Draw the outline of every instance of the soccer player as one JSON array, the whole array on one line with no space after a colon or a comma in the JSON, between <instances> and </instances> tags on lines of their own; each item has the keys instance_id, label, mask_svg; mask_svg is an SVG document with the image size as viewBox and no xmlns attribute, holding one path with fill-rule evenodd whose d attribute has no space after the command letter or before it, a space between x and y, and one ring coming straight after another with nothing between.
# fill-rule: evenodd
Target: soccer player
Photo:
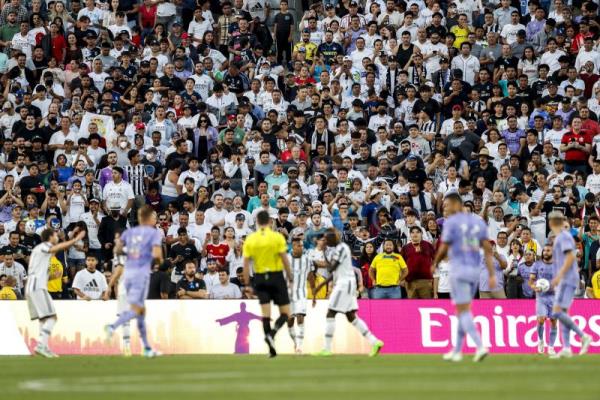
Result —
<instances>
[{"instance_id":1,"label":"soccer player","mask_svg":"<svg viewBox=\"0 0 600 400\"><path fill-rule=\"evenodd\" d=\"M146 357L155 357L159 354L150 347L147 337L145 318L145 301L148 291L152 263L163 263L162 237L156 227L156 214L150 206L143 206L138 211L138 219L140 225L127 230L119 237L115 238L115 254L121 254L126 253L124 276L124 282L129 308L122 312L114 323L105 327L107 342L111 339L114 332L118 327L135 318L144 349L142 355Z\"/></svg>"},{"instance_id":2,"label":"soccer player","mask_svg":"<svg viewBox=\"0 0 600 400\"><path fill-rule=\"evenodd\" d=\"M255 274L253 283L254 289L248 286L245 290L249 298L255 290L261 306L263 327L266 342L269 348L270 357L275 357L277 353L274 345L274 338L279 329L288 321L290 311L288 289L283 272L284 267L287 277L290 282L292 278L287 251L287 245L283 235L272 230L270 217L268 211L259 211L256 217L257 231L249 235L246 239L243 246L244 263L243 268L244 282L250 282L250 272L251 262ZM271 300L278 306L280 315L276 321L273 328L271 328Z\"/></svg>"},{"instance_id":3,"label":"soccer player","mask_svg":"<svg viewBox=\"0 0 600 400\"><path fill-rule=\"evenodd\" d=\"M496 286L496 279L492 257L492 245L488 237L488 228L482 218L474 214L463 211L462 199L458 193L449 193L444 200L444 210L447 217L443 226L441 244L432 265L432 272L436 269L439 262L448 254L450 267L451 298L455 306L458 319L455 347L442 358L447 361L458 362L462 361L462 351L465 335L470 335L477 347L473 361L478 362L483 360L488 354L489 350L483 346L480 336L476 328L471 310L471 302L476 292L480 277L480 266L482 262L480 248L483 248L483 256L489 277L488 280L489 288L492 292Z\"/></svg>"},{"instance_id":4,"label":"soccer player","mask_svg":"<svg viewBox=\"0 0 600 400\"><path fill-rule=\"evenodd\" d=\"M303 254L303 239L295 236L292 240L292 251L289 258L292 274L292 293L291 316L288 320L288 329L291 337L295 345L295 352L301 355L304 336L304 320L306 313L307 291L307 282L314 279L314 269L313 264L307 254ZM297 323L296 327L293 326L296 321Z\"/></svg>"},{"instance_id":5,"label":"soccer player","mask_svg":"<svg viewBox=\"0 0 600 400\"><path fill-rule=\"evenodd\" d=\"M79 228L75 228L73 238L65 242L59 243L58 233L52 229L45 229L41 234L41 238L42 242L34 248L31 254L29 265L29 276L26 286L26 297L30 314L32 320L38 319L40 324L40 335L35 349L35 353L48 358L53 358L58 356L48 348L48 341L57 318L50 294L47 289L48 280L56 279L62 277L62 271L49 275L50 261L53 255L70 247L75 243L85 237L85 231L80 231Z\"/></svg>"},{"instance_id":6,"label":"soccer player","mask_svg":"<svg viewBox=\"0 0 600 400\"><path fill-rule=\"evenodd\" d=\"M555 235L553 245L553 273L554 277L551 282L551 288L555 290L555 294L552 312L552 317L559 320L561 324L561 334L563 343L563 347L560 352L550 356L552 358L568 358L572 357L572 353L570 343L570 331L573 330L581 339L581 344L580 355L586 354L591 342L591 337L584 334L568 315L568 311L572 303L577 286L578 288L579 278L576 255L576 247L575 242L567 227L564 215L558 211L553 211L548 216L549 225L552 232Z\"/></svg>"},{"instance_id":7,"label":"soccer player","mask_svg":"<svg viewBox=\"0 0 600 400\"><path fill-rule=\"evenodd\" d=\"M536 281L540 279L545 279L551 282L554 277L554 267L552 261L552 245L546 244L542 251L542 256L540 260L536 261L532 267L529 280L529 284L536 293L536 313L538 324L537 329L539 342L538 343L538 354L544 354L545 348L544 342L545 322L549 318L551 323L550 334L548 342L548 355L555 355L554 345L557 334L557 320L552 317L552 311L554 292L551 288L547 292L543 292L535 286Z\"/></svg>"},{"instance_id":8,"label":"soccer player","mask_svg":"<svg viewBox=\"0 0 600 400\"><path fill-rule=\"evenodd\" d=\"M373 335L364 321L355 314L358 309L357 296L357 278L352 263L352 254L348 245L340 241L339 235L335 229L329 228L325 234L325 239L328 246L333 248L331 259L326 261L328 265L328 269L331 273L329 277L312 290L313 293L318 293L321 288L333 280L334 284L331 294L326 319L324 349L316 355L325 356L332 356L332 344L335 327L335 317L337 313L344 313L348 321L368 340L371 345L371 349L370 356L376 356L384 346L383 342ZM316 304L316 300L313 296L313 308Z\"/></svg>"},{"instance_id":9,"label":"soccer player","mask_svg":"<svg viewBox=\"0 0 600 400\"><path fill-rule=\"evenodd\" d=\"M127 294L125 286L125 280L123 275L125 264L125 256L116 256L113 260L113 272L106 292L104 300L109 300L111 295L112 288L117 284L117 315L118 317L128 309L129 309L129 305L127 301ZM122 325L123 355L127 357L131 356L130 337L130 321L127 321Z\"/></svg>"}]
</instances>

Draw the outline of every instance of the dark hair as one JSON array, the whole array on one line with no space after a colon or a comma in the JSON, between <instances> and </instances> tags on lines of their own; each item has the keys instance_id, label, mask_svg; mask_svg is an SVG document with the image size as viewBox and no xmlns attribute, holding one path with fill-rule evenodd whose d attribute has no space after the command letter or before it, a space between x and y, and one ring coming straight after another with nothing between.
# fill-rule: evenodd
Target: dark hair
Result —
<instances>
[{"instance_id":1,"label":"dark hair","mask_svg":"<svg viewBox=\"0 0 600 400\"><path fill-rule=\"evenodd\" d=\"M258 213L256 219L257 224L262 226L267 225L270 223L270 217L268 212L263 210Z\"/></svg>"}]
</instances>

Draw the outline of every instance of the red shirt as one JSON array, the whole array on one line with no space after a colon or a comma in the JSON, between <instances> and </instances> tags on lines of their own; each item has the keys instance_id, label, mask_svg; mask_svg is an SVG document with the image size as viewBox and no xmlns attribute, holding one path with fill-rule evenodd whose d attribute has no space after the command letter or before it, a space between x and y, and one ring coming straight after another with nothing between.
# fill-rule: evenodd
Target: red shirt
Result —
<instances>
[{"instance_id":1,"label":"red shirt","mask_svg":"<svg viewBox=\"0 0 600 400\"><path fill-rule=\"evenodd\" d=\"M431 268L431 264L435 255L435 251L433 247L429 242L422 240L420 243L420 250L418 253L413 244L409 243L402 248L401 253L408 267L408 274L405 281L409 282L420 279L433 279Z\"/></svg>"},{"instance_id":2,"label":"red shirt","mask_svg":"<svg viewBox=\"0 0 600 400\"><path fill-rule=\"evenodd\" d=\"M600 129L600 125L595 121L588 118L586 121L582 120L582 126L581 130L585 133L589 135L593 138L598 133Z\"/></svg>"},{"instance_id":3,"label":"red shirt","mask_svg":"<svg viewBox=\"0 0 600 400\"><path fill-rule=\"evenodd\" d=\"M51 38L51 50L52 56L56 59L59 64L64 61L64 51L66 48L66 42L64 36L59 34L55 37Z\"/></svg>"},{"instance_id":4,"label":"red shirt","mask_svg":"<svg viewBox=\"0 0 600 400\"><path fill-rule=\"evenodd\" d=\"M142 28L148 29L152 29L154 27L157 13L157 5L153 5L149 7L143 4L139 9L141 20Z\"/></svg>"},{"instance_id":5,"label":"red shirt","mask_svg":"<svg viewBox=\"0 0 600 400\"><path fill-rule=\"evenodd\" d=\"M593 143L592 142L591 136L585 133L578 134L572 131L565 133L561 141L561 144L568 144L574 140L582 146ZM565 161L568 163L577 163L586 162L589 154L579 149L570 149L565 152Z\"/></svg>"},{"instance_id":6,"label":"red shirt","mask_svg":"<svg viewBox=\"0 0 600 400\"><path fill-rule=\"evenodd\" d=\"M212 243L209 243L206 248L207 250L207 254L209 258L215 258L220 265L224 266L226 263L225 259L230 249L228 243L223 242L216 245Z\"/></svg>"}]
</instances>

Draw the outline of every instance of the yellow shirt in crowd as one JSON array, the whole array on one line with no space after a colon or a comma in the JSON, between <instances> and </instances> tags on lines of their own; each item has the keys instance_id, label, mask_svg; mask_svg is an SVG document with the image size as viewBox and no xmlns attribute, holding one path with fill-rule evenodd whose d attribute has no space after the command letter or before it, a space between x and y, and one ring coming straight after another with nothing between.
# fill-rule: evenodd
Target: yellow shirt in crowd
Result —
<instances>
[{"instance_id":1,"label":"yellow shirt in crowd","mask_svg":"<svg viewBox=\"0 0 600 400\"><path fill-rule=\"evenodd\" d=\"M373 260L371 263L371 267L376 271L376 280L375 284L378 286L394 286L399 285L401 270L408 268L402 256L397 253L392 253L388 254L384 253L379 253Z\"/></svg>"},{"instance_id":2,"label":"yellow shirt in crowd","mask_svg":"<svg viewBox=\"0 0 600 400\"><path fill-rule=\"evenodd\" d=\"M50 261L49 275L53 275L59 270L61 274L60 277L55 279L49 279L47 288L50 293L62 292L62 277L63 267L61 262L53 255Z\"/></svg>"}]
</instances>

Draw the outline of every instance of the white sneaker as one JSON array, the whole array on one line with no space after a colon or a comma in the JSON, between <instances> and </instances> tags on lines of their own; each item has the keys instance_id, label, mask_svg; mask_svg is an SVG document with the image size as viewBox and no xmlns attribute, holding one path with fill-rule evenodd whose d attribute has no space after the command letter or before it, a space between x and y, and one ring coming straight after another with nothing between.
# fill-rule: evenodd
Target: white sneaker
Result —
<instances>
[{"instance_id":1,"label":"white sneaker","mask_svg":"<svg viewBox=\"0 0 600 400\"><path fill-rule=\"evenodd\" d=\"M571 349L569 348L564 348L559 352L550 356L549 358L552 359L568 358L572 358L573 355Z\"/></svg>"},{"instance_id":2,"label":"white sneaker","mask_svg":"<svg viewBox=\"0 0 600 400\"><path fill-rule=\"evenodd\" d=\"M485 347L482 346L481 348L477 349L473 359L473 362L480 362L484 360L489 354L489 349Z\"/></svg>"},{"instance_id":3,"label":"white sneaker","mask_svg":"<svg viewBox=\"0 0 600 400\"><path fill-rule=\"evenodd\" d=\"M35 353L46 358L56 358L59 356L57 355L51 351L45 346L40 343L38 343L34 350Z\"/></svg>"},{"instance_id":4,"label":"white sneaker","mask_svg":"<svg viewBox=\"0 0 600 400\"><path fill-rule=\"evenodd\" d=\"M551 356L556 355L556 351L555 351L554 347L548 347L548 354Z\"/></svg>"},{"instance_id":5,"label":"white sneaker","mask_svg":"<svg viewBox=\"0 0 600 400\"><path fill-rule=\"evenodd\" d=\"M162 353L152 349L144 349L142 353L142 356L148 358L154 358L158 357L162 355Z\"/></svg>"},{"instance_id":6,"label":"white sneaker","mask_svg":"<svg viewBox=\"0 0 600 400\"><path fill-rule=\"evenodd\" d=\"M462 353L460 352L451 351L443 355L443 359L444 361L457 362L461 362L463 358Z\"/></svg>"},{"instance_id":7,"label":"white sneaker","mask_svg":"<svg viewBox=\"0 0 600 400\"><path fill-rule=\"evenodd\" d=\"M544 343L543 341L539 341L538 344L537 348L538 352L538 354L544 354L544 348L545 350Z\"/></svg>"},{"instance_id":8,"label":"white sneaker","mask_svg":"<svg viewBox=\"0 0 600 400\"><path fill-rule=\"evenodd\" d=\"M581 340L582 345L580 350L579 355L583 355L587 353L592 340L591 336L587 335L584 335Z\"/></svg>"}]
</instances>

